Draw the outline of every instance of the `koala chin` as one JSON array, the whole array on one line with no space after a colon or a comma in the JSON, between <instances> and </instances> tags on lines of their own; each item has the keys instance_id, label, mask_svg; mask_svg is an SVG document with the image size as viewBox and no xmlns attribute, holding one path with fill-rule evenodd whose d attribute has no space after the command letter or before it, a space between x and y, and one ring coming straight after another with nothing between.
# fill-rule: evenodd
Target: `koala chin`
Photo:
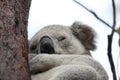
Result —
<instances>
[{"instance_id":1,"label":"koala chin","mask_svg":"<svg viewBox=\"0 0 120 80\"><path fill-rule=\"evenodd\" d=\"M30 67L31 75L32 80L108 80L108 76L106 72L100 63L93 59L90 53L90 50L94 50L96 48L95 41L95 31L87 25L80 22L74 22L71 26L57 25L50 25L43 28L34 35L30 41L29 39L29 63Z\"/></svg>"}]
</instances>

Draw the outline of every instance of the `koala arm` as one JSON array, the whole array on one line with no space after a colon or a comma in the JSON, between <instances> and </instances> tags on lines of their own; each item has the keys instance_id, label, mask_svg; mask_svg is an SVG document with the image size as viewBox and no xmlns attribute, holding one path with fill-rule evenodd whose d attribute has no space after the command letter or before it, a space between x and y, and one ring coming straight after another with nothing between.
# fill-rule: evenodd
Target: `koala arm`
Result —
<instances>
[{"instance_id":1,"label":"koala arm","mask_svg":"<svg viewBox=\"0 0 120 80\"><path fill-rule=\"evenodd\" d=\"M30 69L32 74L39 72L40 74L40 72L44 72L49 70L55 67L61 66L64 65L75 65L82 66L80 65L84 66L94 69L98 75L99 75L103 78L105 78L105 80L107 80L108 77L106 72L102 66L101 64L100 64L91 57L90 56L78 55L63 55L51 54L53 55L49 54L51 55L47 54L39 54L37 55L33 58L31 59L29 63L30 65Z\"/></svg>"},{"instance_id":2,"label":"koala arm","mask_svg":"<svg viewBox=\"0 0 120 80\"><path fill-rule=\"evenodd\" d=\"M59 66L61 63L60 59L55 59L57 58L51 55L45 54L39 54L37 55L33 56L35 55L31 55L29 57L30 60L29 60L30 69L31 73L43 72L48 70L56 66ZM32 56L32 58L30 57ZM31 58L32 59L30 59L30 58Z\"/></svg>"},{"instance_id":3,"label":"koala arm","mask_svg":"<svg viewBox=\"0 0 120 80\"><path fill-rule=\"evenodd\" d=\"M42 72L46 71L54 67L56 67L62 65L72 64L72 62L71 62L73 58L79 57L76 55L64 55L50 54L37 54L39 55L33 54L29 54L28 58L29 56L29 64L31 73L35 73Z\"/></svg>"}]
</instances>

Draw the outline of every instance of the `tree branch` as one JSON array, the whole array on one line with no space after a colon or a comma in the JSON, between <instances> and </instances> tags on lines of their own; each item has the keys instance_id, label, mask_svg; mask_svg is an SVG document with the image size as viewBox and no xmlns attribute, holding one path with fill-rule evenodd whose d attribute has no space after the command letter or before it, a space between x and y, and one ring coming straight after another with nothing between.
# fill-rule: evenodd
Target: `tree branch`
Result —
<instances>
[{"instance_id":1,"label":"tree branch","mask_svg":"<svg viewBox=\"0 0 120 80\"><path fill-rule=\"evenodd\" d=\"M116 11L115 4L114 0L112 0L112 4L113 12L113 20L112 31L110 35L108 35L108 57L110 62L111 68L111 70L113 74L113 80L117 80L116 72L115 67L112 56L112 45L113 37L115 29L116 23Z\"/></svg>"},{"instance_id":2,"label":"tree branch","mask_svg":"<svg viewBox=\"0 0 120 80\"><path fill-rule=\"evenodd\" d=\"M114 34L116 23L116 11L115 2L116 1L112 0L112 4L113 12L113 20L112 31L111 35L113 36Z\"/></svg>"},{"instance_id":3,"label":"tree branch","mask_svg":"<svg viewBox=\"0 0 120 80\"><path fill-rule=\"evenodd\" d=\"M98 16L95 12L89 9L85 6L76 0L73 0L73 1L81 6L86 10L92 14L99 20L110 28L112 29L112 27L105 21L99 17Z\"/></svg>"}]
</instances>

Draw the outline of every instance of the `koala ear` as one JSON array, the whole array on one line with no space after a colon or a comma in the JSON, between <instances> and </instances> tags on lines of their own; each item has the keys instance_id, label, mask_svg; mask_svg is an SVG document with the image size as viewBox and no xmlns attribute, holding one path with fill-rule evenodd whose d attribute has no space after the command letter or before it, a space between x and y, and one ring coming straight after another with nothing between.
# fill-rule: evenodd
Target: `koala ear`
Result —
<instances>
[{"instance_id":1,"label":"koala ear","mask_svg":"<svg viewBox=\"0 0 120 80\"><path fill-rule=\"evenodd\" d=\"M95 31L93 31L93 29L89 27L89 26L84 24L80 22L74 22L71 27L72 33L77 37L75 38L79 39L80 43L81 41L83 45L84 45L87 50L94 50L96 47L94 39L95 37Z\"/></svg>"}]
</instances>

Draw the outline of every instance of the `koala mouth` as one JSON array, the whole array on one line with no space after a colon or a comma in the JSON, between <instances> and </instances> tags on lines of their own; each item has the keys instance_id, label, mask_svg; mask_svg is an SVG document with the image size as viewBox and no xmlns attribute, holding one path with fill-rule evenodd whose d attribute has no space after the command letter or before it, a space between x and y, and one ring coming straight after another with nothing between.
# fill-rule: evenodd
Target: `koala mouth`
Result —
<instances>
[{"instance_id":1,"label":"koala mouth","mask_svg":"<svg viewBox=\"0 0 120 80\"><path fill-rule=\"evenodd\" d=\"M48 36L43 36L40 41L40 52L42 53L46 53L51 54L55 53L54 46L52 39Z\"/></svg>"}]
</instances>

